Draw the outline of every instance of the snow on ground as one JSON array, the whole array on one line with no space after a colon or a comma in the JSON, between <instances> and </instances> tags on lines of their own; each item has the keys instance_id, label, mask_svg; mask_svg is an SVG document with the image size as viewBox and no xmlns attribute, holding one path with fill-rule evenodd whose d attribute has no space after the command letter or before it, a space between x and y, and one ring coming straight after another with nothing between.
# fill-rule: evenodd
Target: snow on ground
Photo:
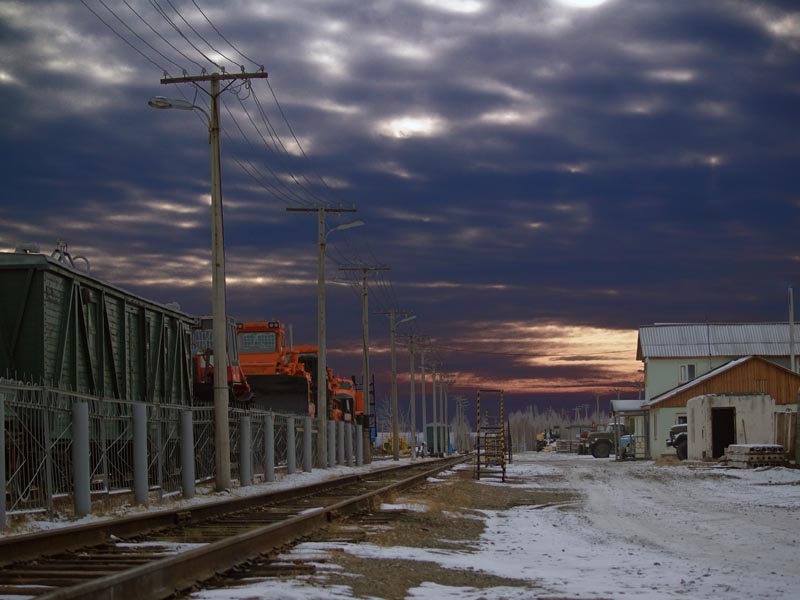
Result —
<instances>
[{"instance_id":1,"label":"snow on ground","mask_svg":"<svg viewBox=\"0 0 800 600\"><path fill-rule=\"evenodd\" d=\"M0 530L0 538L31 533L46 530L52 530L94 523L152 512L172 510L227 500L234 497L244 497L310 485L342 476L380 469L399 464L410 464L410 459L404 458L397 462L389 460L374 460L371 464L358 467L339 466L326 469L315 469L309 473L299 471L292 475L282 472L276 473L276 480L269 483L265 482L245 487L233 487L229 490L217 493L210 487L198 486L196 495L193 499L167 498L161 503L153 502L148 506L143 506L126 504L101 515L89 515L78 519L67 515L58 515L52 520L48 520L45 513L37 513L27 514L27 519L15 525L11 531ZM8 513L9 518L14 518L14 513Z\"/></svg>"},{"instance_id":2,"label":"snow on ground","mask_svg":"<svg viewBox=\"0 0 800 600\"><path fill-rule=\"evenodd\" d=\"M428 507L424 505L415 503L402 503L398 504L384 503L380 507L381 511L389 512L396 511L424 512L428 512Z\"/></svg>"},{"instance_id":3,"label":"snow on ground","mask_svg":"<svg viewBox=\"0 0 800 600\"><path fill-rule=\"evenodd\" d=\"M521 506L505 511L483 511L486 527L474 552L334 542L305 543L293 552L321 558L343 551L365 558L430 561L446 569L472 569L529 582L538 589L536 596L583 598L712 599L736 600L797 598L800 581L795 559L800 546L800 470L778 469L736 470L686 466L656 466L651 462L619 462L564 455L530 453L517 456L507 471L510 477L526 486L570 490L580 495L581 501L560 506ZM294 599L349 597L347 586L313 587L299 579L283 582L271 580L229 590L194 594L196 599L276 597ZM477 600L531 598L531 589L504 587L484 589L450 587L428 582L408 591L406 598Z\"/></svg>"}]
</instances>

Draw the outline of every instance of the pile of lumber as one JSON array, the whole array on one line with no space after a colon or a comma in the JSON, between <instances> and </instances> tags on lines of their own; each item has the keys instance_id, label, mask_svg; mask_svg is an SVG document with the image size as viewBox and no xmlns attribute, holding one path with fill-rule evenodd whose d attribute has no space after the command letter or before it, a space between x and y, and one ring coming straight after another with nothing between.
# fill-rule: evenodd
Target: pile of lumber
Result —
<instances>
[{"instance_id":1,"label":"pile of lumber","mask_svg":"<svg viewBox=\"0 0 800 600\"><path fill-rule=\"evenodd\" d=\"M580 440L560 439L556 442L557 453L578 453L580 444Z\"/></svg>"},{"instance_id":2,"label":"pile of lumber","mask_svg":"<svg viewBox=\"0 0 800 600\"><path fill-rule=\"evenodd\" d=\"M729 466L740 468L751 468L765 466L783 466L787 460L783 445L773 444L731 444L726 451L727 460Z\"/></svg>"}]
</instances>

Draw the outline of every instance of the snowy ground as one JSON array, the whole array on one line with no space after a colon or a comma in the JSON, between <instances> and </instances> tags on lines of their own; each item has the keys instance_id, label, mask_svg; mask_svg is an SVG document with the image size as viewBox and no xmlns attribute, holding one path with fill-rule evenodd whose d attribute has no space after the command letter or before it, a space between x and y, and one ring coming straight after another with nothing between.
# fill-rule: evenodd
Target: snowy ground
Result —
<instances>
[{"instance_id":1,"label":"snowy ground","mask_svg":"<svg viewBox=\"0 0 800 600\"><path fill-rule=\"evenodd\" d=\"M800 539L800 471L781 468L750 470L711 469L701 465L657 466L650 462L618 462L566 455L531 453L517 456L508 471L517 488L570 490L578 494L578 501L546 506L526 505L503 511L483 511L486 529L472 551L379 546L367 543L326 542L300 545L293 555L320 558L320 572L336 571L335 554L343 552L368 558L436 562L442 569L478 571L530 583L530 587L509 586L482 588L447 586L428 581L407 591L406 598L488 600L532 598L769 599L800 597L800 571L796 568ZM313 586L301 578L287 581L272 579L230 589L194 593L195 599L228 598L351 598L352 591L347 585ZM513 485L490 482L485 485Z\"/></svg>"}]
</instances>

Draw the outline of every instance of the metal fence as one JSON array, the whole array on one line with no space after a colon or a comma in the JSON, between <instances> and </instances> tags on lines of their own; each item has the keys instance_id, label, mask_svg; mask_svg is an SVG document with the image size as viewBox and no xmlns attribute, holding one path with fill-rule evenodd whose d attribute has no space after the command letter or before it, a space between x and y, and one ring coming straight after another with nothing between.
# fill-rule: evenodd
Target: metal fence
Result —
<instances>
[{"instance_id":1,"label":"metal fence","mask_svg":"<svg viewBox=\"0 0 800 600\"><path fill-rule=\"evenodd\" d=\"M73 405L84 402L88 408L88 438L89 486L92 505L110 508L114 497L132 493L135 487L135 403L112 399L105 399L39 386L31 386L0 380L0 528L5 524L5 515L41 512L50 514L71 509L70 499L75 492L73 466ZM193 453L196 483L213 480L215 476L213 407L191 407L156 403L146 405L147 493L149 500L159 500L182 492L181 415L190 409L192 415ZM267 466L266 421L273 419L275 467L287 467L291 451L298 471L308 464L317 465L316 422L312 428L311 462L305 462L304 418L294 417L295 445L288 449L288 416L233 407L229 414L231 449L231 475L234 480L240 479L240 458L245 456L252 479L266 479ZM249 418L250 453L241 454L241 417Z\"/></svg>"}]
</instances>

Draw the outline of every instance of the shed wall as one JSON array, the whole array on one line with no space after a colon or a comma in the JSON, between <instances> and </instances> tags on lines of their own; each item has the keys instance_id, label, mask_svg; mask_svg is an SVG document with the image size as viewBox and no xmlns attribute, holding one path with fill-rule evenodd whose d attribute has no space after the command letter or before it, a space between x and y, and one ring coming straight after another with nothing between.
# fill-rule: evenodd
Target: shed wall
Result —
<instances>
[{"instance_id":1,"label":"shed wall","mask_svg":"<svg viewBox=\"0 0 800 600\"><path fill-rule=\"evenodd\" d=\"M712 409L733 407L736 411L735 420L736 444L775 444L775 401L768 395L745 395L741 396L725 395L704 395L689 400L687 405L688 423L688 459L693 460L703 460L712 458Z\"/></svg>"}]
</instances>

